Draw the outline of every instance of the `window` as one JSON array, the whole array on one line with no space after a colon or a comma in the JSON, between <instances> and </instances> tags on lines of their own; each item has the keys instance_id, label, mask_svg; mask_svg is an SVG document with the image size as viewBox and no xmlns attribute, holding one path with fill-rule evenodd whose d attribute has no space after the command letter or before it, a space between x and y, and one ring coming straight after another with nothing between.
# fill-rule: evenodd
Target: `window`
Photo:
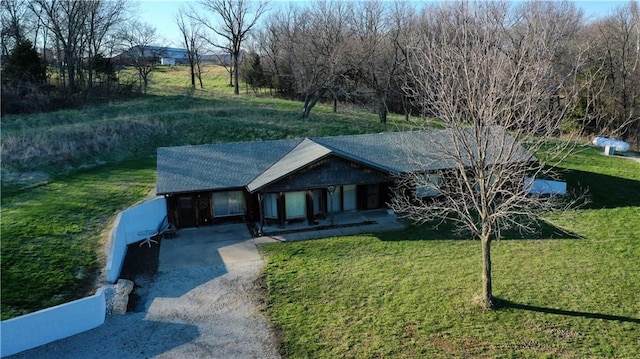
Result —
<instances>
[{"instance_id":1,"label":"window","mask_svg":"<svg viewBox=\"0 0 640 359\"><path fill-rule=\"evenodd\" d=\"M240 215L244 214L243 200L243 196L242 191L231 191L229 192L217 192L213 193L213 213L215 217L227 216Z\"/></svg>"},{"instance_id":2,"label":"window","mask_svg":"<svg viewBox=\"0 0 640 359\"><path fill-rule=\"evenodd\" d=\"M305 192L301 191L299 192L289 192L285 193L286 213L286 219L297 218L302 218L306 216L306 197Z\"/></svg>"},{"instance_id":3,"label":"window","mask_svg":"<svg viewBox=\"0 0 640 359\"><path fill-rule=\"evenodd\" d=\"M278 218L277 195L276 193L268 193L264 195L264 211L265 218L274 219Z\"/></svg>"},{"instance_id":4,"label":"window","mask_svg":"<svg viewBox=\"0 0 640 359\"><path fill-rule=\"evenodd\" d=\"M193 205L193 200L191 196L187 196L189 197L179 197L178 203L178 207L181 209L191 209Z\"/></svg>"},{"instance_id":5,"label":"window","mask_svg":"<svg viewBox=\"0 0 640 359\"><path fill-rule=\"evenodd\" d=\"M313 208L314 214L318 214L322 212L322 195L323 193L321 189L316 189L314 190L313 191Z\"/></svg>"},{"instance_id":6,"label":"window","mask_svg":"<svg viewBox=\"0 0 640 359\"><path fill-rule=\"evenodd\" d=\"M356 185L345 185L343 188L343 207L344 211L353 211L357 209L357 204L356 200L357 196Z\"/></svg>"},{"instance_id":7,"label":"window","mask_svg":"<svg viewBox=\"0 0 640 359\"><path fill-rule=\"evenodd\" d=\"M328 195L329 207L332 212L340 212L342 209L342 187L340 186L336 186L333 195L329 194Z\"/></svg>"},{"instance_id":8,"label":"window","mask_svg":"<svg viewBox=\"0 0 640 359\"><path fill-rule=\"evenodd\" d=\"M431 197L436 196L440 194L439 188L442 182L442 178L440 174L427 174L416 182L416 196L420 198L425 197Z\"/></svg>"}]
</instances>

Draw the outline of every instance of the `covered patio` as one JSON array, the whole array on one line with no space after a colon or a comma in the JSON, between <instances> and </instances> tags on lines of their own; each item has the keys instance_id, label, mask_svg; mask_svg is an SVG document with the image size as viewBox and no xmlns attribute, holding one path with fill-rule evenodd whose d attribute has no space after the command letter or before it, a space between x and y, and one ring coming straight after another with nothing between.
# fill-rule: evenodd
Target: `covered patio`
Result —
<instances>
[{"instance_id":1,"label":"covered patio","mask_svg":"<svg viewBox=\"0 0 640 359\"><path fill-rule=\"evenodd\" d=\"M311 225L306 221L292 222L283 227L276 225L265 225L261 228L259 222L251 223L257 236L256 240L266 240L291 241L320 238L349 235L361 233L404 229L405 227L397 218L395 214L386 209L376 209L376 210L345 212L341 212L330 215L323 219L318 219L315 223Z\"/></svg>"}]
</instances>

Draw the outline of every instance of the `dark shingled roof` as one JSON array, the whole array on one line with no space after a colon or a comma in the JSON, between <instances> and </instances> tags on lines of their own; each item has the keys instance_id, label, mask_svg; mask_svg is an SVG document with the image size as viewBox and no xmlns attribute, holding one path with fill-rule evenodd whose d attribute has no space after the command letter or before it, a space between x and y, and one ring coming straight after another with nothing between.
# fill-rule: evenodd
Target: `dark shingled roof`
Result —
<instances>
[{"instance_id":1,"label":"dark shingled roof","mask_svg":"<svg viewBox=\"0 0 640 359\"><path fill-rule=\"evenodd\" d=\"M400 174L415 171L427 171L451 168L456 163L448 149L453 148L450 144L452 140L446 130L433 131L393 132L373 134L267 141L227 143L204 145L158 148L157 155L157 194L179 193L237 188L246 188L249 192L253 192L290 174L299 169L332 153L356 162L393 174ZM498 151L489 154L490 158L505 157L500 162L525 162L534 158L517 143L514 153L507 155ZM504 139L510 143L514 143L510 136L504 136L504 130L497 128L491 131L491 141L500 141ZM497 150L502 147L496 143Z\"/></svg>"},{"instance_id":2,"label":"dark shingled roof","mask_svg":"<svg viewBox=\"0 0 640 359\"><path fill-rule=\"evenodd\" d=\"M246 185L265 171L300 143L303 139L251 142L223 143L216 144L157 148L157 194L177 193L245 187Z\"/></svg>"}]
</instances>

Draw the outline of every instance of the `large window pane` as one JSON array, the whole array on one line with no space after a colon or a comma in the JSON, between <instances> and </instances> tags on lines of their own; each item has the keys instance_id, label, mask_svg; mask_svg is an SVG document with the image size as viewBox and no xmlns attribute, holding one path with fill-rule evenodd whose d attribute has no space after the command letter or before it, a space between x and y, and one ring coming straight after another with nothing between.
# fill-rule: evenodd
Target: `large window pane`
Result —
<instances>
[{"instance_id":1,"label":"large window pane","mask_svg":"<svg viewBox=\"0 0 640 359\"><path fill-rule=\"evenodd\" d=\"M306 199L305 192L289 192L285 193L286 213L286 218L301 218L306 216Z\"/></svg>"},{"instance_id":2,"label":"large window pane","mask_svg":"<svg viewBox=\"0 0 640 359\"><path fill-rule=\"evenodd\" d=\"M228 214L228 196L226 192L215 192L217 193L213 193L213 198L214 216L224 216Z\"/></svg>"},{"instance_id":3,"label":"large window pane","mask_svg":"<svg viewBox=\"0 0 640 359\"><path fill-rule=\"evenodd\" d=\"M337 212L341 211L342 207L342 187L340 186L335 186L335 191L332 196L330 195L329 194L330 207L333 212Z\"/></svg>"},{"instance_id":4,"label":"large window pane","mask_svg":"<svg viewBox=\"0 0 640 359\"><path fill-rule=\"evenodd\" d=\"M343 207L344 211L353 211L357 209L356 194L357 193L356 189L356 185L347 185L343 187L343 198L344 202L343 203Z\"/></svg>"},{"instance_id":5,"label":"large window pane","mask_svg":"<svg viewBox=\"0 0 640 359\"><path fill-rule=\"evenodd\" d=\"M278 218L277 207L277 194L275 193L268 193L264 195L264 202L265 218L268 218L273 219Z\"/></svg>"},{"instance_id":6,"label":"large window pane","mask_svg":"<svg viewBox=\"0 0 640 359\"><path fill-rule=\"evenodd\" d=\"M439 189L443 180L439 174L427 174L418 180L416 186L416 197L420 198L427 197L438 196L440 193Z\"/></svg>"},{"instance_id":7,"label":"large window pane","mask_svg":"<svg viewBox=\"0 0 640 359\"><path fill-rule=\"evenodd\" d=\"M229 195L228 200L229 214L232 215L243 214L244 212L243 199L243 195L241 191L235 191L233 192L228 192Z\"/></svg>"},{"instance_id":8,"label":"large window pane","mask_svg":"<svg viewBox=\"0 0 640 359\"><path fill-rule=\"evenodd\" d=\"M213 210L214 216L219 216L240 215L244 213L243 198L242 191L233 191L229 192L217 192L213 193Z\"/></svg>"}]
</instances>

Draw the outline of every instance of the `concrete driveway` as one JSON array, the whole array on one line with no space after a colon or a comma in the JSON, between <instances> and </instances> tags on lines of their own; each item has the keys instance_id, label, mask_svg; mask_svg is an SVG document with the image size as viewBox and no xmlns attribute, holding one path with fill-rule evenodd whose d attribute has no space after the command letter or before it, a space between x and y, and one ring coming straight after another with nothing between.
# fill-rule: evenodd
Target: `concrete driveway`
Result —
<instances>
[{"instance_id":1,"label":"concrete driveway","mask_svg":"<svg viewBox=\"0 0 640 359\"><path fill-rule=\"evenodd\" d=\"M205 227L181 229L177 238L171 239L163 239L159 261L159 272L165 272L182 268L224 265L246 262L260 261L262 259L255 245L255 241L251 236L245 223L238 224L228 224Z\"/></svg>"},{"instance_id":2,"label":"concrete driveway","mask_svg":"<svg viewBox=\"0 0 640 359\"><path fill-rule=\"evenodd\" d=\"M96 358L161 358L165 359L200 358L251 358L262 359L279 358L277 340L270 323L261 310L262 304L262 288L258 280L264 263L245 224L233 224L180 230L177 238L163 239L160 251L159 274L151 277L146 276L136 277L136 290L140 296L140 310L122 315L110 315L102 326L86 332L17 354L14 358L69 358L73 359Z\"/></svg>"}]
</instances>

